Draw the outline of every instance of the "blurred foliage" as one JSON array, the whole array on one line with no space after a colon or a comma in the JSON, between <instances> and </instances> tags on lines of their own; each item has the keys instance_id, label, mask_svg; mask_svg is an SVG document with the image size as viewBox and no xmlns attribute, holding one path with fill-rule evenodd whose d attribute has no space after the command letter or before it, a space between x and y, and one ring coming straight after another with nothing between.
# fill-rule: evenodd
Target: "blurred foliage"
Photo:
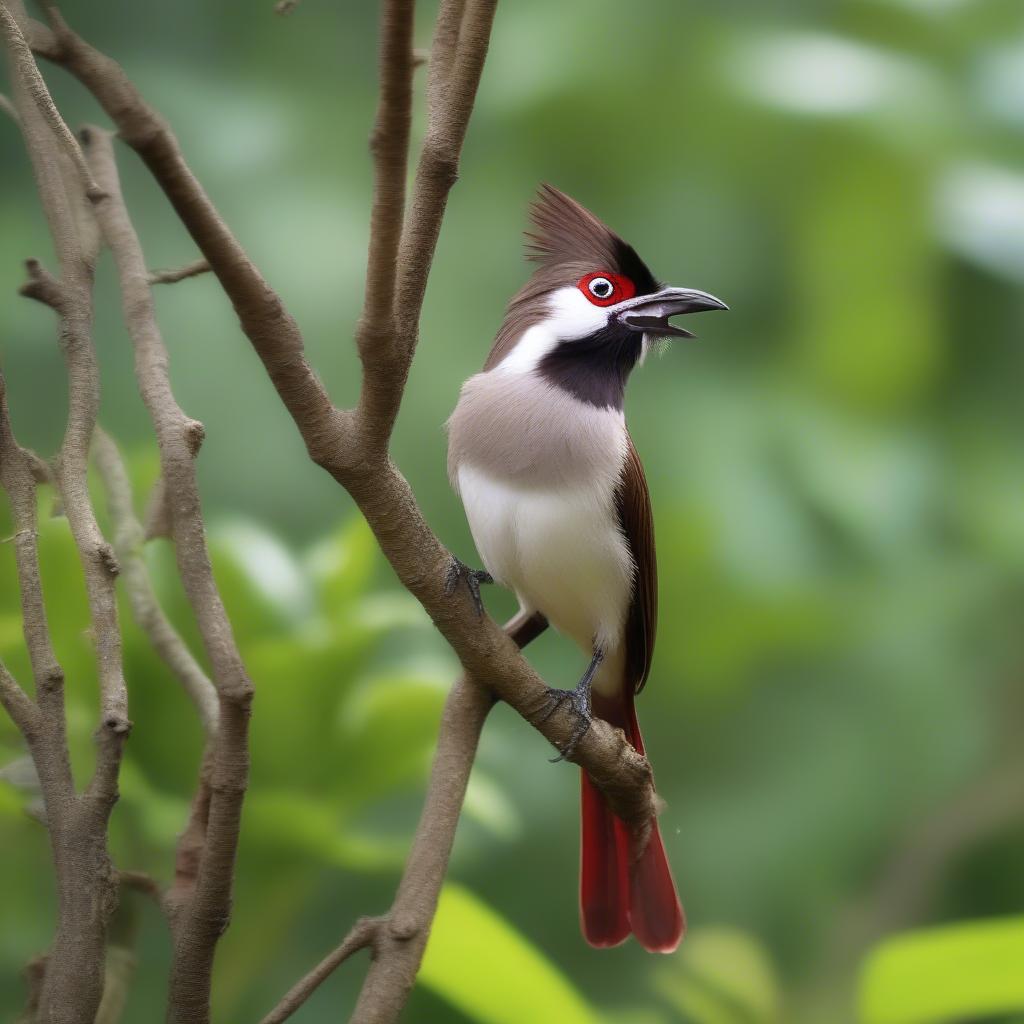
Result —
<instances>
[{"instance_id":1,"label":"blurred foliage","mask_svg":"<svg viewBox=\"0 0 1024 1024\"><path fill-rule=\"evenodd\" d=\"M1017 1010L1024 1011L1024 919L963 924L901 935L884 943L870 956L862 986L862 1018L866 1024L902 1024L912 1021L924 1024Z\"/></svg>"},{"instance_id":2,"label":"blurred foliage","mask_svg":"<svg viewBox=\"0 0 1024 1024\"><path fill-rule=\"evenodd\" d=\"M443 425L464 378L479 368L507 298L525 276L518 243L531 190L546 179L576 195L627 236L664 279L719 293L733 309L697 325L705 340L674 346L634 376L627 413L650 480L659 539L661 628L653 675L639 708L666 807L661 824L691 921L692 937L667 961L635 949L593 952L580 941L575 904L577 781L532 731L500 707L487 726L428 968L406 1015L410 1022L503 1020L496 999L521 1008L534 988L562 1006L561 1018L648 1024L773 1021L801 1024L885 1021L1008 1019L1011 971L970 967L992 923L1024 908L1024 815L953 829L919 867L927 885L912 915L879 901L877 882L960 797L999 773L1024 733L1024 402L1024 9L1018 0L737 0L715 5L663 0L634 4L503 2L457 189L450 202L394 452L432 524L462 558L473 553L462 512L445 479ZM312 466L214 281L200 277L156 294L180 402L208 428L199 466L219 578L255 686L253 787L245 812L235 918L218 957L218 1019L254 1020L362 914L386 908L415 822L439 710L456 665L415 604L401 593L340 489ZM368 219L376 6L305 1L284 21L264 6L66 2L68 19L116 57L172 122L202 181L304 326L312 360L340 403L353 399L359 364L349 338L359 310ZM202 744L193 710L129 622L125 650L135 724L112 835L119 864L166 876ZM13 414L21 441L49 454L64 429L64 377L48 311L13 298L24 257L51 255L23 152L13 128L0 124L0 294L10 297L0 322ZM20 1004L19 969L51 936L53 899L44 832L22 809L36 798L18 764L0 782L0 1018ZM96 694L82 584L65 526L45 508L41 537L54 638L69 679L69 714L76 769L88 772ZM136 393L109 260L100 265L96 333L104 376L103 422L131 454L140 497L156 476L150 430ZM187 263L193 248L138 161L124 156L125 189L153 267ZM139 969L126 1020L158 1020L165 986L167 935L149 907L140 906ZM10 545L0 544L0 655L27 681ZM336 1021L360 984L358 961L331 978L297 1020ZM165 543L147 552L164 604L194 645L196 637ZM582 656L550 635L530 655L551 681L576 679ZM103 117L65 74L51 74L55 95L72 122ZM954 928L936 949L891 934L936 924ZM24 755L9 723L0 720L0 765ZM448 922L470 921L482 938L468 950ZM509 595L487 595L495 616L511 612ZM418 45L426 45L430 3L420 12Z\"/></svg>"}]
</instances>

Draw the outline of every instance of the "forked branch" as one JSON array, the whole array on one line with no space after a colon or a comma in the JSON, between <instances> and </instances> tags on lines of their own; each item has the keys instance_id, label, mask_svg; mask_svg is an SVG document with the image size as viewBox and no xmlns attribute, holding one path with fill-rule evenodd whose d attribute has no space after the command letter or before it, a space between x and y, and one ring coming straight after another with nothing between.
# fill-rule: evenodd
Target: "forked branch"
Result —
<instances>
[{"instance_id":1,"label":"forked branch","mask_svg":"<svg viewBox=\"0 0 1024 1024\"><path fill-rule=\"evenodd\" d=\"M142 249L123 200L110 133L91 127L81 133L90 169L109 198L96 209L104 240L113 254L121 289L124 316L134 350L137 381L157 436L163 484L173 500L168 503L170 532L174 542L179 574L200 632L218 696L218 710L209 759L204 771L190 826L199 828L194 870L187 874L188 886L183 889L181 872L167 900L173 909L174 952L169 995L169 1021L191 1023L208 1019L214 951L229 919L242 802L248 779L248 725L253 689L244 666L209 561L194 462L203 428L179 408L170 385L168 355L157 323Z\"/></svg>"}]
</instances>

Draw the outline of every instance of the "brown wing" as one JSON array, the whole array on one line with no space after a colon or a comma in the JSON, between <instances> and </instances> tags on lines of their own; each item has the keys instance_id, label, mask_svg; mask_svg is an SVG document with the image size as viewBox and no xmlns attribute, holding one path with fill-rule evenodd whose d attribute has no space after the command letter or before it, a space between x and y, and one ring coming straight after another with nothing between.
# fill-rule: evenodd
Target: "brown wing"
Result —
<instances>
[{"instance_id":1,"label":"brown wing","mask_svg":"<svg viewBox=\"0 0 1024 1024\"><path fill-rule=\"evenodd\" d=\"M643 688L649 674L655 639L657 615L657 574L654 529L649 493L642 464L630 438L621 483L617 494L617 502L621 527L634 559L635 573L633 596L626 623L626 665L628 677L637 692Z\"/></svg>"}]
</instances>

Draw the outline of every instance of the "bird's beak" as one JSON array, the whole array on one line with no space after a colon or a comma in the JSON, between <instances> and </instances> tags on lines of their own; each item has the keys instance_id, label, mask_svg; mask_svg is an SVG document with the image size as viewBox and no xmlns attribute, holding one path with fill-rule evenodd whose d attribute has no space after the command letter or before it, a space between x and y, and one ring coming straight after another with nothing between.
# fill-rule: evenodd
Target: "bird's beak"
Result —
<instances>
[{"instance_id":1,"label":"bird's beak","mask_svg":"<svg viewBox=\"0 0 1024 1024\"><path fill-rule=\"evenodd\" d=\"M724 302L706 292L690 289L668 287L656 293L627 300L616 306L615 318L626 327L656 337L696 337L690 331L669 324L669 319L676 315L704 311L725 310L729 308Z\"/></svg>"}]
</instances>

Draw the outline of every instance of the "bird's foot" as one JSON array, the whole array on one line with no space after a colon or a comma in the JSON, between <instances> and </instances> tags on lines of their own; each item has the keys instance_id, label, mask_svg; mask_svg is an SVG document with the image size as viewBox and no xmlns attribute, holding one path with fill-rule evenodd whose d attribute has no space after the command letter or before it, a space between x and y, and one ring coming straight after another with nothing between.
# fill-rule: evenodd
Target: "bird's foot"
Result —
<instances>
[{"instance_id":1,"label":"bird's foot","mask_svg":"<svg viewBox=\"0 0 1024 1024\"><path fill-rule=\"evenodd\" d=\"M591 690L593 678L604 657L604 652L599 649L594 652L592 661L574 690L564 690L550 687L546 688L547 704L538 721L544 722L564 704L568 702L576 716L577 722L565 746L556 758L551 759L551 763L571 759L579 743L587 733L592 723Z\"/></svg>"},{"instance_id":2,"label":"bird's foot","mask_svg":"<svg viewBox=\"0 0 1024 1024\"><path fill-rule=\"evenodd\" d=\"M567 743L557 757L550 759L551 763L571 759L580 741L586 734L590 727L592 720L591 702L589 688L578 687L574 690L566 690L550 687L546 688L547 704L539 721L545 721L564 704L568 703L576 716L577 721Z\"/></svg>"},{"instance_id":3,"label":"bird's foot","mask_svg":"<svg viewBox=\"0 0 1024 1024\"><path fill-rule=\"evenodd\" d=\"M450 597L454 593L460 582L464 580L468 588L479 618L483 618L485 611L480 590L481 585L493 583L493 578L490 573L485 570L471 568L453 555L445 577L445 594Z\"/></svg>"}]
</instances>

